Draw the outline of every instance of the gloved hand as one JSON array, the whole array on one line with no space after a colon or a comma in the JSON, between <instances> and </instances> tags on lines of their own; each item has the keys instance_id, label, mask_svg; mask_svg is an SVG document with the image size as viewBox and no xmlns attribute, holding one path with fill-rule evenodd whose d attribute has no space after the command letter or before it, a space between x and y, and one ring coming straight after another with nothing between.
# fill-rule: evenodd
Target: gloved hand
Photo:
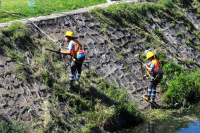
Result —
<instances>
[{"instance_id":1,"label":"gloved hand","mask_svg":"<svg viewBox=\"0 0 200 133\"><path fill-rule=\"evenodd\" d=\"M143 66L146 67L147 67L147 64L144 63Z\"/></svg>"}]
</instances>

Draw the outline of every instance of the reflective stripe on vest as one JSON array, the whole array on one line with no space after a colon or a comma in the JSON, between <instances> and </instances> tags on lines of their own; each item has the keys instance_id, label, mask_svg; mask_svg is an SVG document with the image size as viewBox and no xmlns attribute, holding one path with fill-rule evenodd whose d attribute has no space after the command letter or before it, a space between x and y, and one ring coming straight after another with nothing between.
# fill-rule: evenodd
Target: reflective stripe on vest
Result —
<instances>
[{"instance_id":1,"label":"reflective stripe on vest","mask_svg":"<svg viewBox=\"0 0 200 133\"><path fill-rule=\"evenodd\" d=\"M153 74L154 73L161 71L161 69L159 67L159 63L157 59L155 59L150 63L154 64Z\"/></svg>"},{"instance_id":2,"label":"reflective stripe on vest","mask_svg":"<svg viewBox=\"0 0 200 133\"><path fill-rule=\"evenodd\" d=\"M85 53L84 52L81 47L80 44L76 43L78 42L70 41L73 43L74 49L75 50L71 51L71 55L74 57L79 54L81 53Z\"/></svg>"}]
</instances>

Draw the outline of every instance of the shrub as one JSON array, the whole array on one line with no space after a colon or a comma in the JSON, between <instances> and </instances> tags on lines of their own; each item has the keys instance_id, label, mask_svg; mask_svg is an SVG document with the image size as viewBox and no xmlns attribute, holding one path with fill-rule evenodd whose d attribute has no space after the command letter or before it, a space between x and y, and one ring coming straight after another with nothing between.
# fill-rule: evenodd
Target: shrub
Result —
<instances>
[{"instance_id":1,"label":"shrub","mask_svg":"<svg viewBox=\"0 0 200 133\"><path fill-rule=\"evenodd\" d=\"M185 72L183 72L177 75L172 79L168 81L169 85L168 84L167 90L162 97L162 99L164 102L171 103L177 103L182 104L185 100L190 102L196 100L198 95L199 95L200 91L200 70L197 71L193 73Z\"/></svg>"},{"instance_id":2,"label":"shrub","mask_svg":"<svg viewBox=\"0 0 200 133\"><path fill-rule=\"evenodd\" d=\"M159 36L161 39L163 31L161 31L157 28L154 29L155 34Z\"/></svg>"},{"instance_id":3,"label":"shrub","mask_svg":"<svg viewBox=\"0 0 200 133\"><path fill-rule=\"evenodd\" d=\"M168 80L174 79L173 78L174 75L178 76L179 74L183 72L183 71L182 67L175 63L176 62L170 61L165 61L165 63L160 65L162 66L161 67L167 77Z\"/></svg>"},{"instance_id":4,"label":"shrub","mask_svg":"<svg viewBox=\"0 0 200 133\"><path fill-rule=\"evenodd\" d=\"M48 85L50 87L52 87L55 82L55 80L54 76L48 75L50 74L44 71L42 71L41 76L41 80L43 80L47 86Z\"/></svg>"},{"instance_id":5,"label":"shrub","mask_svg":"<svg viewBox=\"0 0 200 133\"><path fill-rule=\"evenodd\" d=\"M15 125L9 123L3 120L1 120L0 123L0 132L2 133L6 133L10 132L15 133L27 133L29 131L27 126L26 125L21 123L22 122L17 122L16 120Z\"/></svg>"},{"instance_id":6,"label":"shrub","mask_svg":"<svg viewBox=\"0 0 200 133\"><path fill-rule=\"evenodd\" d=\"M186 63L189 64L198 64L198 63L192 60L190 60Z\"/></svg>"},{"instance_id":7,"label":"shrub","mask_svg":"<svg viewBox=\"0 0 200 133\"><path fill-rule=\"evenodd\" d=\"M200 39L200 33L197 38Z\"/></svg>"},{"instance_id":8,"label":"shrub","mask_svg":"<svg viewBox=\"0 0 200 133\"><path fill-rule=\"evenodd\" d=\"M187 7L191 6L191 5L193 1L194 0L177 0L183 7Z\"/></svg>"}]
</instances>

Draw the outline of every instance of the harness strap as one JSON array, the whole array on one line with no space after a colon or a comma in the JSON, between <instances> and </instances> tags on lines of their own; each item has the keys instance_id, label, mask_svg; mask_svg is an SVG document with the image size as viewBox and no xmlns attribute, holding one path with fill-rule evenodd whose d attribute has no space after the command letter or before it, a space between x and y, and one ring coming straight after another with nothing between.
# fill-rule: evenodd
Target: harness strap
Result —
<instances>
[{"instance_id":1,"label":"harness strap","mask_svg":"<svg viewBox=\"0 0 200 133\"><path fill-rule=\"evenodd\" d=\"M78 63L83 63L83 61L77 61L73 56L72 58L73 60Z\"/></svg>"},{"instance_id":2,"label":"harness strap","mask_svg":"<svg viewBox=\"0 0 200 133\"><path fill-rule=\"evenodd\" d=\"M73 41L73 44L76 46L77 50L75 52L75 56L79 50L79 48L76 43L76 42ZM75 49L75 48L74 47L74 49Z\"/></svg>"},{"instance_id":3,"label":"harness strap","mask_svg":"<svg viewBox=\"0 0 200 133\"><path fill-rule=\"evenodd\" d=\"M153 77L146 68L145 69L147 72L149 76L149 77ZM154 79L152 80L156 80L159 74L159 71L158 73Z\"/></svg>"}]
</instances>

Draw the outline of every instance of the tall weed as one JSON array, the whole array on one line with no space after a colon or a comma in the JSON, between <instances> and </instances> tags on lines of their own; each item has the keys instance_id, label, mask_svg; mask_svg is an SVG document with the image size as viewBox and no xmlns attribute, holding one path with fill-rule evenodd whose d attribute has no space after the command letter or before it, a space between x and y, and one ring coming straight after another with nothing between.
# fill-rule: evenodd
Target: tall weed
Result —
<instances>
[{"instance_id":1,"label":"tall weed","mask_svg":"<svg viewBox=\"0 0 200 133\"><path fill-rule=\"evenodd\" d=\"M0 132L3 133L7 133L9 132L12 133L10 132L15 133L27 133L29 131L28 126L23 123L22 123L18 121L16 121L14 125L5 121L6 120L1 120L0 123Z\"/></svg>"},{"instance_id":2,"label":"tall weed","mask_svg":"<svg viewBox=\"0 0 200 133\"><path fill-rule=\"evenodd\" d=\"M168 103L174 103L185 104L184 101L185 100L189 102L195 101L199 95L200 91L200 70L195 71L197 72L191 73L187 72L183 72L178 75L174 77L170 80L168 80L169 86L168 84L167 90L162 97L163 101L164 101Z\"/></svg>"}]
</instances>

